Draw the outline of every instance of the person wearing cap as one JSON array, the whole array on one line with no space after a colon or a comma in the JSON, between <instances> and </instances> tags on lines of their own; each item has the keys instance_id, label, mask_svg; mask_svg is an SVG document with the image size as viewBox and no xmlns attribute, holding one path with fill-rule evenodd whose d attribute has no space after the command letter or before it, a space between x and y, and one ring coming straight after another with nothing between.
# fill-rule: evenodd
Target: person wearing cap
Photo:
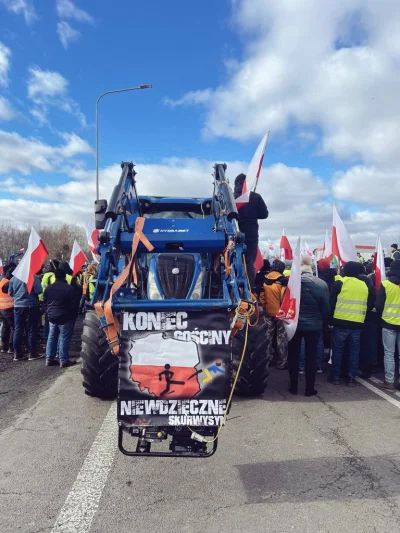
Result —
<instances>
[{"instance_id":1,"label":"person wearing cap","mask_svg":"<svg viewBox=\"0 0 400 533\"><path fill-rule=\"evenodd\" d=\"M46 347L46 366L54 366L59 364L62 369L75 364L75 361L69 360L69 346L73 331L80 297L77 291L72 285L68 284L66 278L69 267L68 263L62 262L54 273L55 277L55 281L48 286L45 291L43 300L48 317L50 326L48 339ZM59 363L55 359L57 352L58 347Z\"/></svg>"},{"instance_id":2,"label":"person wearing cap","mask_svg":"<svg viewBox=\"0 0 400 533\"><path fill-rule=\"evenodd\" d=\"M312 258L308 255L304 255L301 260L301 292L298 325L295 334L289 343L288 352L288 366L290 381L289 391L296 395L298 391L299 360L302 342L304 339L305 351L305 375L306 379L305 396L312 396L318 393L314 387L317 368L317 362L318 344L321 336L323 325L330 318L329 295L328 288L325 282L313 275L312 268Z\"/></svg>"},{"instance_id":3,"label":"person wearing cap","mask_svg":"<svg viewBox=\"0 0 400 533\"><path fill-rule=\"evenodd\" d=\"M393 261L396 260L400 260L400 252L398 249L398 244L394 243L390 246L390 251L391 255L390 257Z\"/></svg>"},{"instance_id":4,"label":"person wearing cap","mask_svg":"<svg viewBox=\"0 0 400 533\"><path fill-rule=\"evenodd\" d=\"M376 304L376 308L377 312L382 319L382 338L384 349L384 357L385 379L383 386L386 390L392 391L395 390L395 353L397 344L398 355L400 352L400 260L396 260L392 262L387 280L383 280L377 293Z\"/></svg>"},{"instance_id":5,"label":"person wearing cap","mask_svg":"<svg viewBox=\"0 0 400 533\"><path fill-rule=\"evenodd\" d=\"M367 312L374 307L375 299L375 292L371 284L359 279L362 265L358 262L350 261L343 266L343 277L333 283L330 295L330 305L333 316L333 334L332 367L328 381L335 385L340 385L340 380L342 358L347 342L349 343L348 386L355 386L359 365L360 343L361 335Z\"/></svg>"},{"instance_id":6,"label":"person wearing cap","mask_svg":"<svg viewBox=\"0 0 400 533\"><path fill-rule=\"evenodd\" d=\"M267 321L267 325L266 336L269 342L267 348L271 360L272 360L274 349L274 340L276 336L277 351L276 356L278 369L283 369L287 368L288 340L284 325L281 320L274 320L280 308L284 293L288 280L283 274L285 267L285 263L275 258L271 266L271 272L265 276L263 288L260 294L260 302L266 315Z\"/></svg>"},{"instance_id":7,"label":"person wearing cap","mask_svg":"<svg viewBox=\"0 0 400 533\"><path fill-rule=\"evenodd\" d=\"M256 259L257 253L259 236L258 232L259 228L258 224L258 220L268 218L268 209L261 195L255 192L250 192L249 201L243 205L238 209L239 215L239 229L245 236L246 251L245 256L248 277L251 288L254 284L256 274L254 264ZM234 195L235 199L242 195L243 185L246 178L245 174L240 174L235 178Z\"/></svg>"}]
</instances>

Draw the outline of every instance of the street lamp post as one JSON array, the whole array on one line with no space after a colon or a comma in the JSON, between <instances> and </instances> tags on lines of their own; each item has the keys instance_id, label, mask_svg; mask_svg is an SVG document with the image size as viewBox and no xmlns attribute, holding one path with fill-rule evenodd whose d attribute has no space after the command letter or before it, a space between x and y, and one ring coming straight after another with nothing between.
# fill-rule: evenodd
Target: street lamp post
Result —
<instances>
[{"instance_id":1,"label":"street lamp post","mask_svg":"<svg viewBox=\"0 0 400 533\"><path fill-rule=\"evenodd\" d=\"M98 108L100 100L106 95L110 94L126 92L152 88L152 84L147 84L134 87L107 91L103 93L97 98L96 105L96 199L99 200L99 129L98 112Z\"/></svg>"}]
</instances>

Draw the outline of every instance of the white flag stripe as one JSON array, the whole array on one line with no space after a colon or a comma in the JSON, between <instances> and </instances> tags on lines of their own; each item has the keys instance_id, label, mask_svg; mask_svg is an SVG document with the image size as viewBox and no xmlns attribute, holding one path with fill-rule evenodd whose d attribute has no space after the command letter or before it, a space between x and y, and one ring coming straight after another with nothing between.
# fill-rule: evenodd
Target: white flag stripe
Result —
<instances>
[{"instance_id":1,"label":"white flag stripe","mask_svg":"<svg viewBox=\"0 0 400 533\"><path fill-rule=\"evenodd\" d=\"M26 283L28 282L30 270L31 256L33 252L39 245L41 240L35 229L32 226L30 235L27 249L23 257L13 273L13 276L17 278Z\"/></svg>"},{"instance_id":2,"label":"white flag stripe","mask_svg":"<svg viewBox=\"0 0 400 533\"><path fill-rule=\"evenodd\" d=\"M329 258L332 254L332 243L328 233L328 230L326 230L325 240L324 245L324 252L323 256L326 258Z\"/></svg>"},{"instance_id":3,"label":"white flag stripe","mask_svg":"<svg viewBox=\"0 0 400 533\"><path fill-rule=\"evenodd\" d=\"M254 154L249 166L247 170L245 184L245 192L241 196L236 199L236 203L245 203L249 202L250 193L255 187L259 176L260 168L268 140L269 132L265 134Z\"/></svg>"},{"instance_id":4,"label":"white flag stripe","mask_svg":"<svg viewBox=\"0 0 400 533\"><path fill-rule=\"evenodd\" d=\"M358 261L358 258L355 246L346 228L337 211L335 206L333 206L333 225L336 230L336 235L339 252L341 261L345 263L352 261Z\"/></svg>"},{"instance_id":5,"label":"white flag stripe","mask_svg":"<svg viewBox=\"0 0 400 533\"><path fill-rule=\"evenodd\" d=\"M296 311L294 319L290 321L284 321L284 325L287 335L289 341L292 339L296 331L298 322L300 305L301 289L301 281L300 258L301 253L300 250L300 238L298 238L296 248L294 253L290 276L288 286L292 298L296 299Z\"/></svg>"},{"instance_id":6,"label":"white flag stripe","mask_svg":"<svg viewBox=\"0 0 400 533\"><path fill-rule=\"evenodd\" d=\"M171 338L164 339L162 333L158 334L152 334L134 341L130 350L131 364L145 366L157 366L164 367L167 363L172 367L195 367L199 362L199 358L197 345L192 341L182 341Z\"/></svg>"}]
</instances>

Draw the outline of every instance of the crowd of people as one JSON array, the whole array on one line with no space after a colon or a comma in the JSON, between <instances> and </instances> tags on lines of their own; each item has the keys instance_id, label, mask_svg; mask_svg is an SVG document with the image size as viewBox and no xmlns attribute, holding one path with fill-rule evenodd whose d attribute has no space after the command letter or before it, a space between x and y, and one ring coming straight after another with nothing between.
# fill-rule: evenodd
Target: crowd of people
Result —
<instances>
[{"instance_id":1,"label":"crowd of people","mask_svg":"<svg viewBox=\"0 0 400 533\"><path fill-rule=\"evenodd\" d=\"M28 290L27 284L13 275L17 265L13 262L9 262L4 266L3 275L0 279L0 289L1 353L13 354L13 360L17 362L25 360L32 361L45 357L46 365L64 368L73 365L77 362L69 357L69 348L76 321L80 313L84 313L86 299L90 301L94 288L94 282L97 268L95 264L85 265L80 272L74 276L68 262L53 259L34 276L32 290Z\"/></svg>"},{"instance_id":2,"label":"crowd of people","mask_svg":"<svg viewBox=\"0 0 400 533\"><path fill-rule=\"evenodd\" d=\"M313 271L312 258L307 255L301 258L301 295L297 331L289 342L282 321L276 319L289 279L286 263L276 259L271 263L265 259L263 269L257 274L255 283L258 288L259 300L267 317L268 325L267 333L269 342L268 347L278 369L289 369L289 391L296 395L298 391L299 374L305 374L305 396L317 395L315 387L316 374L324 372L324 362L331 360L331 369L327 379L332 385L339 385L343 378L350 387L355 386L357 376L367 379L382 366L380 354L382 355L385 378L382 388L391 391L395 391L395 358L400 354L400 260L396 258L397 247L392 246L392 257L385 258L386 278L376 291L376 281L372 261L348 261L338 273L338 267L325 258L317 262L317 273Z\"/></svg>"}]
</instances>

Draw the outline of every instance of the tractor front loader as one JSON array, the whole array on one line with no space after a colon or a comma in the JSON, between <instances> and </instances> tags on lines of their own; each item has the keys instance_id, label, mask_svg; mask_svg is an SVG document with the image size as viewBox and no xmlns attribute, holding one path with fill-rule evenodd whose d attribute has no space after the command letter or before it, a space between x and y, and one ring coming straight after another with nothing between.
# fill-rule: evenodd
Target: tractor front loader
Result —
<instances>
[{"instance_id":1,"label":"tractor front loader","mask_svg":"<svg viewBox=\"0 0 400 533\"><path fill-rule=\"evenodd\" d=\"M109 202L100 199L95 202L96 227L100 230L98 249L100 261L91 310L86 313L82 338L82 370L85 393L100 398L118 398L119 449L127 455L208 457L215 452L219 433L228 413L234 388L240 394L259 395L265 390L268 370L265 329L266 321L249 287L243 256L245 249L244 236L238 229L238 214L232 192L225 176L226 164L214 164L214 194L207 198L182 198L138 196L136 185L136 172L132 163L123 162L121 176ZM127 434L136 439L136 447L127 449L125 443Z\"/></svg>"}]
</instances>

